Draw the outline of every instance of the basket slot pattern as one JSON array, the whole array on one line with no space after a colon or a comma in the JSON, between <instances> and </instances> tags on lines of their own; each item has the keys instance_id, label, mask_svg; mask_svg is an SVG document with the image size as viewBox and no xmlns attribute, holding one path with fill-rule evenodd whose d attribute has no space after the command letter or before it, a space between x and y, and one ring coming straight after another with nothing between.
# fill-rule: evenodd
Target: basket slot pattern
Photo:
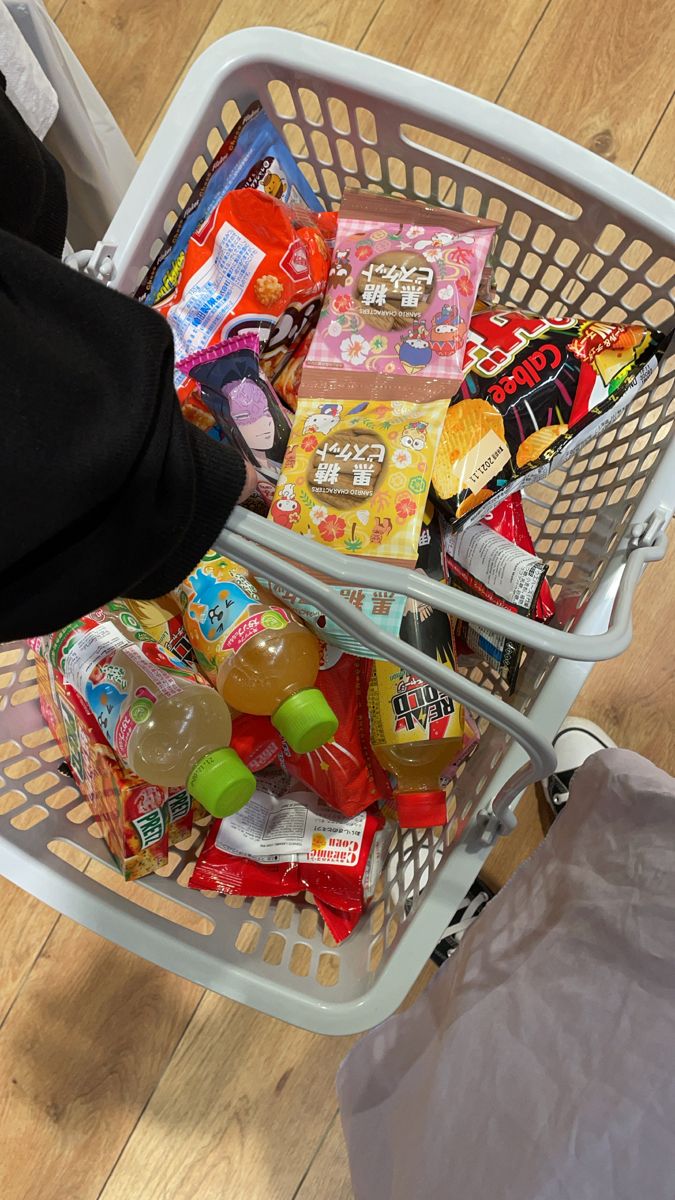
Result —
<instances>
[{"instance_id":1,"label":"basket slot pattern","mask_svg":"<svg viewBox=\"0 0 675 1200\"><path fill-rule=\"evenodd\" d=\"M156 913L180 928L182 935L217 941L220 956L235 963L245 959L250 969L273 978L290 974L296 988L314 994L345 983L344 956L349 955L349 974L356 979L376 970L401 927L414 911L428 878L441 861L443 839L431 833L397 834L385 871L386 884L379 882L369 914L357 934L344 947L336 947L309 897L274 900L256 898L226 897L188 890L188 884L209 820L199 821L190 837L170 851L168 864L157 873L137 883L124 883L111 863L98 826L74 784L58 770L60 753L42 719L34 693L12 708L21 731L0 743L0 832L18 837L37 858L53 855L74 871L84 872L95 886L115 891L135 905ZM11 709L20 673L34 681L33 653L20 643L0 653L0 668L10 660L14 667L0 693ZM49 821L47 842L39 827Z\"/></svg>"},{"instance_id":2,"label":"basket slot pattern","mask_svg":"<svg viewBox=\"0 0 675 1200\"><path fill-rule=\"evenodd\" d=\"M310 184L328 205L336 205L347 181L456 208L502 222L496 253L496 284L502 300L559 316L571 312L613 320L636 319L656 326L673 318L674 261L668 244L644 241L644 230L628 222L620 226L581 194L558 192L550 180L536 181L465 144L449 119L442 129L413 125L401 108L378 101L376 117L370 93L348 84L321 97L312 81L295 72L284 80L274 79L263 63L230 78L230 94L203 118L190 170L178 163L165 190L165 203L124 283L129 291L139 282L201 175L253 96L258 95L285 136ZM336 948L307 899L272 902L188 891L187 885L204 833L203 827L173 851L166 869L138 885L118 885L133 900L130 887L159 904L168 897L207 923L211 935L183 926L179 936L211 944L220 961L245 967L251 977L270 980L294 993L325 1001L332 987L341 1001L363 996L389 959L402 930L415 916L425 884L450 857L456 832L469 819L509 748L509 738L480 718L481 746L459 769L451 791L456 815L445 831L397 834L367 918L344 945ZM663 365L658 386L636 397L618 428L589 443L561 469L526 490L525 506L557 600L560 625L573 626L629 524L675 421L675 354ZM36 857L51 853L89 874L92 886L106 886L95 873L109 870L98 827L87 815L78 823L80 796L58 770L58 751L41 722L27 648L18 646L0 651L0 710L4 740L0 745L0 833L31 848ZM527 651L513 703L527 714L554 664L552 657ZM505 688L492 669L475 663L468 672L474 681L503 695ZM39 824L29 827L38 809Z\"/></svg>"}]
</instances>

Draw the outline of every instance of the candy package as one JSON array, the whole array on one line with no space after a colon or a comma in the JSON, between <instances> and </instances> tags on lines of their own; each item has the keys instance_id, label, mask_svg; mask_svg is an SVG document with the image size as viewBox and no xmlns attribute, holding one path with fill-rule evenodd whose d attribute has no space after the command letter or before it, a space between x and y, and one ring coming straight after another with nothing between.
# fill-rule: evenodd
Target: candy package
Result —
<instances>
[{"instance_id":1,"label":"candy package","mask_svg":"<svg viewBox=\"0 0 675 1200\"><path fill-rule=\"evenodd\" d=\"M255 467L258 475L257 492L267 510L272 499L289 437L291 416L281 404L268 380L260 371L257 334L228 338L177 363L179 369L199 384L200 399L216 420L210 435L233 446Z\"/></svg>"},{"instance_id":2,"label":"candy package","mask_svg":"<svg viewBox=\"0 0 675 1200\"><path fill-rule=\"evenodd\" d=\"M225 195L191 237L186 248L184 265L175 286L154 305L172 327L177 362L232 336L257 332L260 341L262 366L271 357L276 363L291 351L318 319L329 270L332 236L336 219L334 213L315 213L289 206L263 192L241 189ZM183 373L177 369L175 379L181 399L192 390Z\"/></svg>"},{"instance_id":3,"label":"candy package","mask_svg":"<svg viewBox=\"0 0 675 1200\"><path fill-rule=\"evenodd\" d=\"M339 816L309 792L296 790L280 796L275 788L262 787L234 819L212 822L188 886L232 895L281 897L310 892L331 934L338 943L352 932L373 894L394 831L374 809L349 819Z\"/></svg>"},{"instance_id":4,"label":"candy package","mask_svg":"<svg viewBox=\"0 0 675 1200\"><path fill-rule=\"evenodd\" d=\"M368 397L419 401L452 396L463 379L462 366L469 322L496 227L495 223L450 210L349 188L343 196L326 299L303 373L303 396L362 395L360 377L370 375Z\"/></svg>"},{"instance_id":5,"label":"candy package","mask_svg":"<svg viewBox=\"0 0 675 1200\"><path fill-rule=\"evenodd\" d=\"M530 555L536 557L535 547L528 528L523 508L522 498L520 492L513 492L506 500L502 501L481 519L483 523L497 533ZM551 589L546 576L544 576L537 594L532 615L535 619L546 622L555 615L555 605Z\"/></svg>"},{"instance_id":6,"label":"candy package","mask_svg":"<svg viewBox=\"0 0 675 1200\"><path fill-rule=\"evenodd\" d=\"M269 519L285 527L307 535L319 543L346 553L414 566L431 470L447 405L444 400L428 402L423 408L407 402L326 401L300 399ZM338 588L342 595L393 634L398 634L405 599L376 589ZM310 604L293 604L297 611L329 641L353 653L369 656L369 652Z\"/></svg>"},{"instance_id":7,"label":"candy package","mask_svg":"<svg viewBox=\"0 0 675 1200\"><path fill-rule=\"evenodd\" d=\"M350 817L391 795L391 787L387 775L378 762L370 744L367 699L372 662L362 658L341 653L335 662L336 650L326 647L325 667L319 672L316 683L339 720L339 726L333 740L310 754L298 755L283 743L283 758L288 771L312 789L332 808Z\"/></svg>"},{"instance_id":8,"label":"candy package","mask_svg":"<svg viewBox=\"0 0 675 1200\"><path fill-rule=\"evenodd\" d=\"M523 646L501 633L494 632L482 626L460 620L456 627L457 644L460 655L475 656L492 666L506 683L510 695L514 692L517 683L523 651Z\"/></svg>"},{"instance_id":9,"label":"candy package","mask_svg":"<svg viewBox=\"0 0 675 1200\"><path fill-rule=\"evenodd\" d=\"M180 611L174 599L169 594L150 601L144 601L133 599L125 599L124 603L139 623L143 630L182 661L193 662L192 648L184 628Z\"/></svg>"},{"instance_id":10,"label":"candy package","mask_svg":"<svg viewBox=\"0 0 675 1200\"><path fill-rule=\"evenodd\" d=\"M407 599L400 631L400 639L453 671L456 663L452 621L448 614L415 600ZM443 530L438 515L431 504L427 502L418 543L418 556L416 570L435 582L444 583L447 577L446 573L443 540ZM461 706L458 705L458 719L461 728Z\"/></svg>"},{"instance_id":11,"label":"candy package","mask_svg":"<svg viewBox=\"0 0 675 1200\"><path fill-rule=\"evenodd\" d=\"M474 525L455 529L446 524L443 539L443 545L448 572L463 589L496 605L529 617L534 616L547 568L541 559L505 537L486 522L481 521Z\"/></svg>"},{"instance_id":12,"label":"candy package","mask_svg":"<svg viewBox=\"0 0 675 1200\"><path fill-rule=\"evenodd\" d=\"M466 378L448 411L433 472L432 499L453 522L482 517L512 492L541 477L616 419L639 389L649 380L665 347L665 336L639 325L614 325L574 318L548 318L502 307L486 308L479 304L471 319L464 365Z\"/></svg>"},{"instance_id":13,"label":"candy package","mask_svg":"<svg viewBox=\"0 0 675 1200\"><path fill-rule=\"evenodd\" d=\"M231 746L250 770L256 774L270 768L281 759L283 744L281 736L272 724L270 717L240 713L233 717L231 741Z\"/></svg>"},{"instance_id":14,"label":"candy package","mask_svg":"<svg viewBox=\"0 0 675 1200\"><path fill-rule=\"evenodd\" d=\"M267 717L252 717L241 713L233 722L231 745L250 769L256 773L276 762L283 764L285 770L308 787L332 808L350 817L391 796L391 788L388 777L379 764L370 746L367 700L372 663L368 660L341 653L332 647L324 646L324 662L315 682L340 722L333 740L308 754L298 754L289 747Z\"/></svg>"},{"instance_id":15,"label":"candy package","mask_svg":"<svg viewBox=\"0 0 675 1200\"><path fill-rule=\"evenodd\" d=\"M249 107L223 143L213 160L194 188L186 207L175 223L165 243L154 260L136 294L138 299L154 306L176 287L184 264L187 248L193 233L207 218L224 195L236 189L250 189L259 190L293 205L305 205L314 211L322 207L296 163L283 138L263 111L259 102L255 101Z\"/></svg>"}]
</instances>

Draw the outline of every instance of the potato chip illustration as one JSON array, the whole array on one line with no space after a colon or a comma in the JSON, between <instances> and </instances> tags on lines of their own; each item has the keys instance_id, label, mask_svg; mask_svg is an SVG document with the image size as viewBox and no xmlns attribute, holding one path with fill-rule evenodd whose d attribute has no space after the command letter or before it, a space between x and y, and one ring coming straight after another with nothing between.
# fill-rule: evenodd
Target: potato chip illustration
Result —
<instances>
[{"instance_id":1,"label":"potato chip illustration","mask_svg":"<svg viewBox=\"0 0 675 1200\"><path fill-rule=\"evenodd\" d=\"M502 463L508 464L510 456L504 437L504 423L500 414L490 402L482 399L465 399L451 405L446 416L432 475L434 489L441 498L453 496L466 489L476 493L481 490L483 480L488 481Z\"/></svg>"},{"instance_id":2,"label":"potato chip illustration","mask_svg":"<svg viewBox=\"0 0 675 1200\"><path fill-rule=\"evenodd\" d=\"M569 427L565 424L559 424L545 427L536 431L527 437L518 448L516 456L517 467L523 467L536 460L566 432Z\"/></svg>"}]
</instances>

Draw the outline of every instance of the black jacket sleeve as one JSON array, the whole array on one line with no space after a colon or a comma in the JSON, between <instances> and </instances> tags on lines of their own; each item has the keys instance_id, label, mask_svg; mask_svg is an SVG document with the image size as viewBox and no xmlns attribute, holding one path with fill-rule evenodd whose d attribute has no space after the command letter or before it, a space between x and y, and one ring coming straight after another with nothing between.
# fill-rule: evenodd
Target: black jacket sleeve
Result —
<instances>
[{"instance_id":1,"label":"black jacket sleeve","mask_svg":"<svg viewBox=\"0 0 675 1200\"><path fill-rule=\"evenodd\" d=\"M29 243L0 230L0 478L2 482L0 528L0 641L51 631L119 594L150 599L176 585L212 544L244 487L245 467L241 458L183 420L173 386L173 346L170 328L157 313L77 273Z\"/></svg>"},{"instance_id":2,"label":"black jacket sleeve","mask_svg":"<svg viewBox=\"0 0 675 1200\"><path fill-rule=\"evenodd\" d=\"M177 584L211 545L244 487L245 467L239 456L183 421L172 383L173 347L169 326L157 314L64 266L59 260L64 243L67 205L62 170L24 123L4 93L4 77L0 78L0 642L53 630L120 594L151 599Z\"/></svg>"},{"instance_id":3,"label":"black jacket sleeve","mask_svg":"<svg viewBox=\"0 0 675 1200\"><path fill-rule=\"evenodd\" d=\"M64 175L60 165L32 132L6 96L4 76L0 72L0 228L32 243L60 258L64 247L67 215L67 202Z\"/></svg>"}]
</instances>

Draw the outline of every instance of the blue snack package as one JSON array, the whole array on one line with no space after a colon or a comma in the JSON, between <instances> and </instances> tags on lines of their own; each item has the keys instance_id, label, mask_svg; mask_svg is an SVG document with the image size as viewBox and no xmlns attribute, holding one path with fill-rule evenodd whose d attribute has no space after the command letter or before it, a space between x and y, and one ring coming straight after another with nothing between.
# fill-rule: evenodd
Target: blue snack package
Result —
<instances>
[{"instance_id":1,"label":"blue snack package","mask_svg":"<svg viewBox=\"0 0 675 1200\"><path fill-rule=\"evenodd\" d=\"M195 186L185 209L179 217L136 292L136 299L153 306L175 287L181 273L187 246L193 234L227 193L242 188L261 190L290 204L306 207L313 211L323 211L323 206L310 187L281 135L267 116L259 102L255 101L249 107L223 143L207 170Z\"/></svg>"}]
</instances>

